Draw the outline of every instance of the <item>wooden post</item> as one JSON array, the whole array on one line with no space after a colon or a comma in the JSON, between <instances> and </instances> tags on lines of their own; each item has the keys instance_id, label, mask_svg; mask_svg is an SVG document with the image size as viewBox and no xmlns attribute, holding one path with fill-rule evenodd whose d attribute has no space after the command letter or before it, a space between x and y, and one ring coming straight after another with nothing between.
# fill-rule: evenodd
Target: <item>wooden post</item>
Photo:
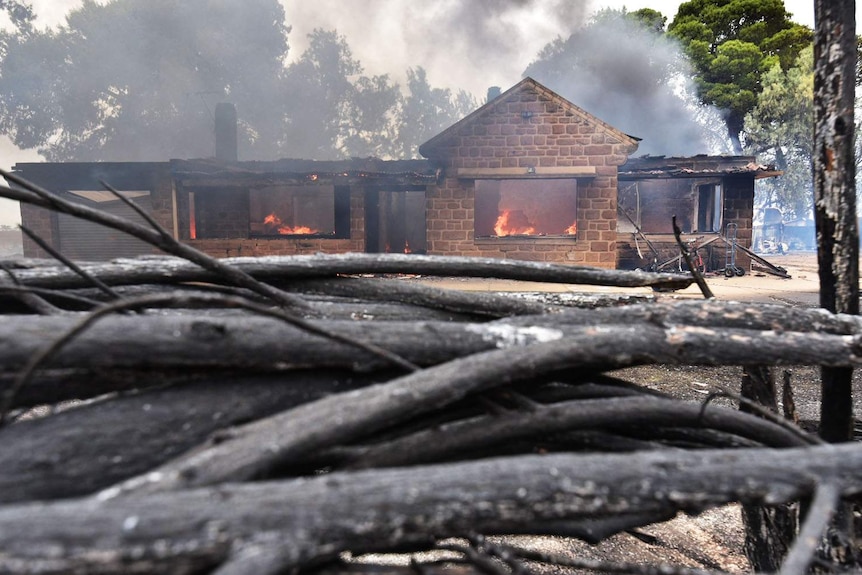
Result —
<instances>
[{"instance_id":1,"label":"wooden post","mask_svg":"<svg viewBox=\"0 0 862 575\"><path fill-rule=\"evenodd\" d=\"M855 195L854 130L854 98L856 63L855 0L815 0L814 154L813 161L815 199L815 221L817 233L821 307L833 312L859 315L859 242ZM822 367L820 434L826 441L834 443L853 441L852 368ZM821 553L832 561L844 564L854 564L854 534L852 508L847 502L838 507Z\"/></svg>"},{"instance_id":2,"label":"wooden post","mask_svg":"<svg viewBox=\"0 0 862 575\"><path fill-rule=\"evenodd\" d=\"M859 310L859 245L855 195L854 134L854 99L856 52L855 33L855 0L815 0L815 151L813 160L815 200L815 220L817 232L821 307L836 313L858 314ZM831 443L852 440L853 420L851 379L853 370L824 368L822 374L821 436Z\"/></svg>"}]
</instances>

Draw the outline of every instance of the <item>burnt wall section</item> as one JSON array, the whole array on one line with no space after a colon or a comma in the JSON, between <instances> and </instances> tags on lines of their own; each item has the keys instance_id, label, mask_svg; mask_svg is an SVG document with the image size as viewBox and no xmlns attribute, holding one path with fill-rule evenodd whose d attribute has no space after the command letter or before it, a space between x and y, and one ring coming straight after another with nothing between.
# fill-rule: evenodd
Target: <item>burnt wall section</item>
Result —
<instances>
[{"instance_id":1,"label":"burnt wall section","mask_svg":"<svg viewBox=\"0 0 862 575\"><path fill-rule=\"evenodd\" d=\"M656 260L660 263L679 255L679 249L672 234L671 219L675 214L685 240L701 245L713 238L718 238L699 252L708 262L708 270L723 270L728 262L727 244L720 238L728 234L728 224L734 224L737 246L752 247L754 204L754 185L756 179L781 175L773 167L757 164L754 156L695 156L686 158L645 157L631 159L619 169L619 197L621 212L619 217L617 240L619 255L618 265L622 269L645 268ZM740 250L735 250L735 265L746 270L750 269L750 257Z\"/></svg>"},{"instance_id":2,"label":"burnt wall section","mask_svg":"<svg viewBox=\"0 0 862 575\"><path fill-rule=\"evenodd\" d=\"M198 249L215 257L237 257L244 256L251 257L277 255L296 255L320 253L333 253L364 252L365 246L364 189L356 188L350 191L350 237L346 239L337 239L306 237L288 238L250 238L248 232L248 203L245 204L245 233L219 238L206 238L190 240L186 242ZM188 222L188 206L186 202L181 220Z\"/></svg>"},{"instance_id":3,"label":"burnt wall section","mask_svg":"<svg viewBox=\"0 0 862 575\"><path fill-rule=\"evenodd\" d=\"M246 238L249 234L249 191L245 189L207 187L195 189L194 198L196 233L196 237L202 239Z\"/></svg>"},{"instance_id":4,"label":"burnt wall section","mask_svg":"<svg viewBox=\"0 0 862 575\"><path fill-rule=\"evenodd\" d=\"M323 161L286 159L269 162L220 163L203 160L171 160L175 188L178 235L180 239L215 257L286 255L359 252L368 251L366 197L373 190L409 191L423 194L426 187L435 184L437 177L437 169L425 160L401 160L389 161L368 158L351 160ZM424 230L425 222L423 217L410 225Z\"/></svg>"},{"instance_id":5,"label":"burnt wall section","mask_svg":"<svg viewBox=\"0 0 862 575\"><path fill-rule=\"evenodd\" d=\"M442 184L429 190L426 201L428 254L474 256L592 265L611 268L616 267L617 169L637 147L636 140L603 123L530 79L526 79L516 86L421 147L419 152L444 166L446 177ZM475 180L486 178L571 178L577 180L577 235L550 238L517 236L493 238L477 238L475 234Z\"/></svg>"}]
</instances>

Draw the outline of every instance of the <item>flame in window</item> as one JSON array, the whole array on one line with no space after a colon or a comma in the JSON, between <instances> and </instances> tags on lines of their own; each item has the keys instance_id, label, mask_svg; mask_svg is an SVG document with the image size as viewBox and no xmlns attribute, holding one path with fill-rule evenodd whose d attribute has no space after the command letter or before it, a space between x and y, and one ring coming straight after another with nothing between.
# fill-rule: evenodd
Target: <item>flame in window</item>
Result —
<instances>
[{"instance_id":1,"label":"flame in window","mask_svg":"<svg viewBox=\"0 0 862 575\"><path fill-rule=\"evenodd\" d=\"M535 234L535 228L529 221L523 211L519 210L504 210L498 217L494 227L495 234L499 237L513 235L530 235Z\"/></svg>"},{"instance_id":2,"label":"flame in window","mask_svg":"<svg viewBox=\"0 0 862 575\"><path fill-rule=\"evenodd\" d=\"M301 235L316 234L320 231L306 226L290 226L284 225L281 219L274 213L271 213L265 217L263 223L268 226L273 227L277 229L278 234L283 235Z\"/></svg>"},{"instance_id":3,"label":"flame in window","mask_svg":"<svg viewBox=\"0 0 862 575\"><path fill-rule=\"evenodd\" d=\"M564 232L565 234L572 235L577 235L577 223L575 220Z\"/></svg>"}]
</instances>

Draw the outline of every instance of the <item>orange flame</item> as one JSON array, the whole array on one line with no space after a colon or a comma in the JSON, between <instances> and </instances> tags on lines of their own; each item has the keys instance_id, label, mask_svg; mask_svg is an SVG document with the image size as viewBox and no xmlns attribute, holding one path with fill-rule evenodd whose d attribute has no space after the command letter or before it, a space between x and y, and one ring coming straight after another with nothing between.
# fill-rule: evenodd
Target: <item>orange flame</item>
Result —
<instances>
[{"instance_id":1,"label":"orange flame","mask_svg":"<svg viewBox=\"0 0 862 575\"><path fill-rule=\"evenodd\" d=\"M566 229L564 233L570 235L577 235L577 221L575 221L567 228Z\"/></svg>"},{"instance_id":2,"label":"orange flame","mask_svg":"<svg viewBox=\"0 0 862 575\"><path fill-rule=\"evenodd\" d=\"M410 254L412 253L412 249L410 247L409 242L405 240L405 246L403 252L406 254Z\"/></svg>"},{"instance_id":3,"label":"orange flame","mask_svg":"<svg viewBox=\"0 0 862 575\"><path fill-rule=\"evenodd\" d=\"M528 235L535 234L535 227L530 224L523 212L518 211L514 213L509 210L504 210L499 216L494 227L495 234L499 237L513 235ZM519 217L514 214L521 214Z\"/></svg>"},{"instance_id":4,"label":"orange flame","mask_svg":"<svg viewBox=\"0 0 862 575\"><path fill-rule=\"evenodd\" d=\"M292 227L283 224L282 220L273 212L265 217L263 223L269 226L277 226L277 230L280 235L306 235L319 233L319 230L314 229L307 226L296 226Z\"/></svg>"}]
</instances>

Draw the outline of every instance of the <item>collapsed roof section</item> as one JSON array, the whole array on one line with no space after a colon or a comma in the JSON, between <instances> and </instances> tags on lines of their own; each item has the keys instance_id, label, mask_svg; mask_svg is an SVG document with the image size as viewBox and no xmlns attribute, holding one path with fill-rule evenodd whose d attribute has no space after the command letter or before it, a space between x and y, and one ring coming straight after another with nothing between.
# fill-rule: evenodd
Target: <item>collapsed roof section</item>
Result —
<instances>
[{"instance_id":1,"label":"collapsed roof section","mask_svg":"<svg viewBox=\"0 0 862 575\"><path fill-rule=\"evenodd\" d=\"M435 184L440 176L439 170L428 160L382 160L375 158L327 161L287 159L272 161L223 162L208 159L194 160L171 160L172 175L186 185L208 185L216 181L220 186L231 185L247 185L252 182L271 180L286 183L306 184L315 183L330 183L341 185L372 183L377 185L420 186Z\"/></svg>"},{"instance_id":2,"label":"collapsed roof section","mask_svg":"<svg viewBox=\"0 0 862 575\"><path fill-rule=\"evenodd\" d=\"M716 156L699 155L690 157L679 157L647 156L636 158L631 158L619 168L618 177L620 181L627 181L644 179L681 178L696 178L714 176L739 175L751 175L756 179L760 179L779 176L784 173L776 169L774 165L758 164L754 156Z\"/></svg>"}]
</instances>

